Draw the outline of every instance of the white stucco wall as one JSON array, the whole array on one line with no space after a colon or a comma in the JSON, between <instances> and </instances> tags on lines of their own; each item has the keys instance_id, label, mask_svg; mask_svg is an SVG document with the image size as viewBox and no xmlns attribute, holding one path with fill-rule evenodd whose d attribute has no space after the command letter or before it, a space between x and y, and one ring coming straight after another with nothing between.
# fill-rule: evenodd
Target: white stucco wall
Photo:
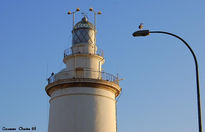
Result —
<instances>
[{"instance_id":1,"label":"white stucco wall","mask_svg":"<svg viewBox=\"0 0 205 132\"><path fill-rule=\"evenodd\" d=\"M53 92L51 96L50 102L49 125L48 132L116 132L116 105L115 96L113 92L106 90L97 88L81 87L74 87L72 88L67 88L58 90Z\"/></svg>"},{"instance_id":2,"label":"white stucco wall","mask_svg":"<svg viewBox=\"0 0 205 132\"><path fill-rule=\"evenodd\" d=\"M104 59L101 57L94 55L84 55L78 54L80 55L75 55L71 56L66 59L66 66L67 70L75 70L75 68L81 67L86 69L90 69L94 71L98 71L101 70L102 64L104 63Z\"/></svg>"}]
</instances>

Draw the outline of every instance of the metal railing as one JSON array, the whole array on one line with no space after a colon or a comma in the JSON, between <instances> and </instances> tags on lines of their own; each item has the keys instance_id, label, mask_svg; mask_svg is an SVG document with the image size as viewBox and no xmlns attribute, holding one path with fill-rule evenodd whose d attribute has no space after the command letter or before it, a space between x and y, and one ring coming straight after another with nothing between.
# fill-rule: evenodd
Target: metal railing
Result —
<instances>
[{"instance_id":1,"label":"metal railing","mask_svg":"<svg viewBox=\"0 0 205 132\"><path fill-rule=\"evenodd\" d=\"M95 51L92 53L88 53L88 51L81 51L76 53L72 51L74 50L71 48L67 48L69 49L64 50L64 57L71 55L78 54L91 54L98 55L104 57L104 53L102 49L97 49L97 51Z\"/></svg>"},{"instance_id":2,"label":"metal railing","mask_svg":"<svg viewBox=\"0 0 205 132\"><path fill-rule=\"evenodd\" d=\"M99 80L103 80L111 82L114 82L115 84L119 84L119 80L118 76L115 76L109 73L97 71L85 70L72 70L70 71L66 71L60 72L51 76L46 80L48 80L48 84L52 83L59 80L67 79L71 79L80 78L80 79L85 78L95 79Z\"/></svg>"}]
</instances>

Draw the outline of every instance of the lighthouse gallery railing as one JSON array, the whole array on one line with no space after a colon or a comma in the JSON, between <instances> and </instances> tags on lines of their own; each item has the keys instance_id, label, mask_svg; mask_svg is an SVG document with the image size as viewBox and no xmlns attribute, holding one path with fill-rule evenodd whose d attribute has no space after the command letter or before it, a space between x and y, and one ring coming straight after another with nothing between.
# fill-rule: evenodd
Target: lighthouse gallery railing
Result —
<instances>
[{"instance_id":1,"label":"lighthouse gallery railing","mask_svg":"<svg viewBox=\"0 0 205 132\"><path fill-rule=\"evenodd\" d=\"M83 51L76 53L73 52L72 48L67 48L69 49L64 50L64 57L71 55L78 54L88 54L88 52L89 51ZM94 53L89 53L89 54L93 54L98 55L104 57L104 51L103 50L98 48L98 50L93 52Z\"/></svg>"},{"instance_id":2,"label":"lighthouse gallery railing","mask_svg":"<svg viewBox=\"0 0 205 132\"><path fill-rule=\"evenodd\" d=\"M70 71L65 71L55 74L51 76L46 80L48 80L48 84L52 83L59 80L66 79L84 78L89 78L94 79L103 80L116 83L117 84L119 84L119 80L118 76L115 76L109 73L97 71L85 70L79 72L79 71L72 70ZM59 77L59 75L63 75L63 77Z\"/></svg>"}]
</instances>

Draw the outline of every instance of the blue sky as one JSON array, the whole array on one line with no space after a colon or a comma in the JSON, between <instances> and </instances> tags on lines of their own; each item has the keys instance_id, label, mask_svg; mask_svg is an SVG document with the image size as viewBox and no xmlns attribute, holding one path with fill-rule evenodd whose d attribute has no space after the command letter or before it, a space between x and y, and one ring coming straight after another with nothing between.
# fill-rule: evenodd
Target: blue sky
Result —
<instances>
[{"instance_id":1,"label":"blue sky","mask_svg":"<svg viewBox=\"0 0 205 132\"><path fill-rule=\"evenodd\" d=\"M158 34L153 34L147 37L133 38L132 35L142 21L145 25L144 29L168 31L177 34L183 38L188 42L195 52L199 63L202 109L203 119L205 120L205 58L205 43L204 31L205 15L204 0L138 0L106 0L102 1L94 0L77 0L73 1L65 0L0 0L0 57L1 63L0 68L1 73L0 80L1 84L0 101L1 106L0 113L0 130L3 126L10 127L29 127L36 126L38 132L47 131L49 108L49 98L46 94L44 89L47 83L46 78L53 72L57 72L63 68L63 51L71 46L71 42L72 18L65 13L69 10L74 10L79 7L82 12L87 12L89 20L93 22L93 14L87 11L91 7L98 11L102 11L102 15L97 16L97 43L98 47L104 50L105 58L104 71L114 74L119 73L120 77L125 79L119 84L122 88L122 95L118 98L117 109L118 132L197 132L196 91L194 62L190 53L183 43L176 39L170 36ZM79 13L76 17L76 22L81 19L82 15Z\"/></svg>"}]
</instances>

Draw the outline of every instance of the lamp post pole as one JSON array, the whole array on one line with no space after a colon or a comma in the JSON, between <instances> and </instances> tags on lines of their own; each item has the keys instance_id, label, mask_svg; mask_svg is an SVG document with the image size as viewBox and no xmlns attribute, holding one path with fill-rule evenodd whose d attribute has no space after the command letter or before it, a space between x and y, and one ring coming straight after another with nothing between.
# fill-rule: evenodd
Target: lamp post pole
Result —
<instances>
[{"instance_id":1,"label":"lamp post pole","mask_svg":"<svg viewBox=\"0 0 205 132\"><path fill-rule=\"evenodd\" d=\"M134 38L135 37L142 36L147 36L152 33L158 33L170 35L175 37L182 41L187 47L191 53L194 59L195 65L196 74L196 78L197 94L197 102L198 118L198 122L199 132L203 132L202 125L201 107L200 93L199 78L198 64L196 56L194 52L190 46L189 46L187 42L180 37L174 34L168 32L160 31L154 31L144 30L140 30L133 33Z\"/></svg>"}]
</instances>

